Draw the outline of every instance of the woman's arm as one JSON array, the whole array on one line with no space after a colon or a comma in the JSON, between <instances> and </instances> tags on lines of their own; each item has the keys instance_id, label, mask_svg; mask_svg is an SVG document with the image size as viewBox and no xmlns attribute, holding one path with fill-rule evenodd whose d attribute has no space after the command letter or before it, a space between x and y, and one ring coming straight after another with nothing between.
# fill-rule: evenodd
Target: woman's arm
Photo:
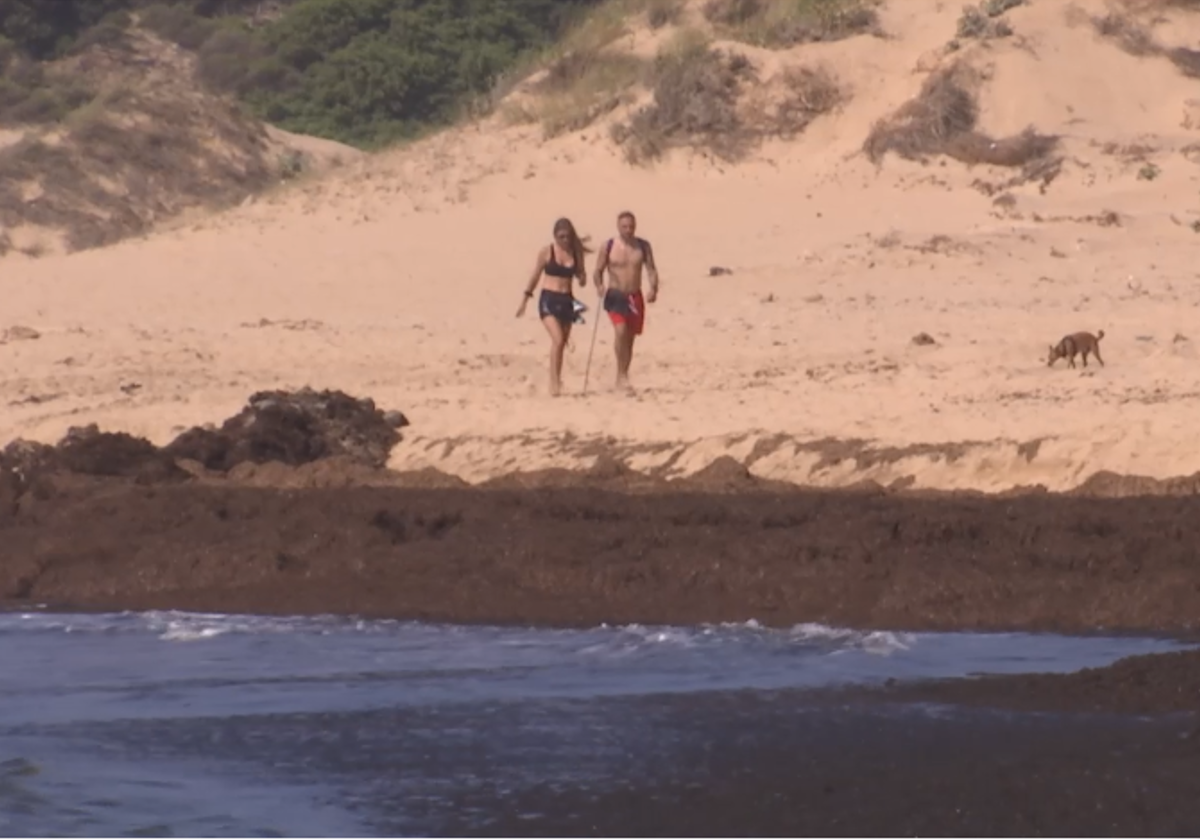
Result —
<instances>
[{"instance_id":1,"label":"woman's arm","mask_svg":"<svg viewBox=\"0 0 1200 840\"><path fill-rule=\"evenodd\" d=\"M520 317L523 315L528 301L532 298L534 290L537 286L541 276L548 261L549 253L549 246L542 248L539 252L536 260L534 269L527 284L523 292L522 299L516 315Z\"/></svg>"},{"instance_id":2,"label":"woman's arm","mask_svg":"<svg viewBox=\"0 0 1200 840\"><path fill-rule=\"evenodd\" d=\"M581 245L576 258L575 274L581 288L586 286L587 281L586 260L586 255Z\"/></svg>"}]
</instances>

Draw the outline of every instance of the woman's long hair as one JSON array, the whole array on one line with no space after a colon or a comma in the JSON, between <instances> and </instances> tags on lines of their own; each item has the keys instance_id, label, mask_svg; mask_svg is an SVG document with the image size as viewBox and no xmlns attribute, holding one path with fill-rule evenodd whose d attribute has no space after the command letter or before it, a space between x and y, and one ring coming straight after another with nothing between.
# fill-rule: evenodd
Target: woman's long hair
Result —
<instances>
[{"instance_id":1,"label":"woman's long hair","mask_svg":"<svg viewBox=\"0 0 1200 840\"><path fill-rule=\"evenodd\" d=\"M553 232L556 239L560 231L567 230L571 243L571 250L576 277L581 278L586 282L586 272L584 264L584 255L593 252L585 243L590 237L580 239L572 222L567 217L562 217L555 222Z\"/></svg>"}]
</instances>

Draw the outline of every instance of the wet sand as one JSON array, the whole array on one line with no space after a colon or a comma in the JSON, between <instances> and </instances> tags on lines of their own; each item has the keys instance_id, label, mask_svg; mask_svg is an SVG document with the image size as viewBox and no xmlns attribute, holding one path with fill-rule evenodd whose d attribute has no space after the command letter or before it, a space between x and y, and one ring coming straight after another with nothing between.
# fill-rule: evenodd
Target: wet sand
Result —
<instances>
[{"instance_id":1,"label":"wet sand","mask_svg":"<svg viewBox=\"0 0 1200 840\"><path fill-rule=\"evenodd\" d=\"M782 490L727 476L651 491L645 478L619 471L580 476L571 487L560 474L512 482L526 486L485 488L389 486L440 483L436 475L403 476L319 462L303 470L274 465L242 471L243 478L196 478L182 471L129 477L48 473L0 513L0 605L43 603L70 609L178 608L218 612L332 613L459 622L590 625L602 622L681 623L751 620L778 626L810 621L861 628L1190 632L1200 615L1200 500L1193 496L1108 499L1047 494L1010 496Z\"/></svg>"},{"instance_id":2,"label":"wet sand","mask_svg":"<svg viewBox=\"0 0 1200 840\"><path fill-rule=\"evenodd\" d=\"M1191 836L1200 818L1200 784L1194 772L1200 744L1176 721L1141 722L1119 719L1008 717L980 712L936 718L912 710L888 715L861 709L808 712L778 708L794 698L730 698L729 707L693 718L688 749L636 756L628 777L599 791L552 783L505 796L489 789L460 796L442 812L441 832L448 835L597 836L994 836Z\"/></svg>"},{"instance_id":3,"label":"wet sand","mask_svg":"<svg viewBox=\"0 0 1200 840\"><path fill-rule=\"evenodd\" d=\"M551 782L503 795L486 787L463 793L428 815L443 833L464 835L623 836L662 833L689 836L1062 836L1191 836L1200 822L1200 780L1193 771L1200 756L1200 654L1184 653L1127 658L1111 666L1068 674L939 681L836 692L740 692L681 699L666 696L629 701L627 713L665 733L631 755L628 775L599 788Z\"/></svg>"},{"instance_id":4,"label":"wet sand","mask_svg":"<svg viewBox=\"0 0 1200 840\"><path fill-rule=\"evenodd\" d=\"M618 836L663 833L692 836L895 836L998 835L1189 836L1200 822L1200 778L1193 772L1200 755L1200 654L1185 652L1129 658L1109 667L1064 674L937 681L836 692L732 692L693 700L662 697L631 701L628 713L652 721L666 709L674 712L656 726L671 733L679 748L656 745L631 756L629 775L598 791L568 784L546 784L503 796L487 789L461 795L441 811L440 829L447 834Z\"/></svg>"}]
</instances>

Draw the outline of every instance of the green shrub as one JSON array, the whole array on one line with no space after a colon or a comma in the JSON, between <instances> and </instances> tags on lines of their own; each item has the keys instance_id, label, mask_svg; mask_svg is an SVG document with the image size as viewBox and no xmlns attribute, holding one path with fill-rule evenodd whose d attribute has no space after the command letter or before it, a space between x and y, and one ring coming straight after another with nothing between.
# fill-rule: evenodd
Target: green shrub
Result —
<instances>
[{"instance_id":1,"label":"green shrub","mask_svg":"<svg viewBox=\"0 0 1200 840\"><path fill-rule=\"evenodd\" d=\"M92 27L86 30L75 39L70 48L70 52L78 52L94 46L109 48L120 48L128 45L128 30L132 20L128 12L121 9L109 15Z\"/></svg>"},{"instance_id":2,"label":"green shrub","mask_svg":"<svg viewBox=\"0 0 1200 840\"><path fill-rule=\"evenodd\" d=\"M267 38L275 55L285 64L302 71L350 45L359 36L388 30L392 13L398 5L397 0L303 0L288 11L279 21L267 30Z\"/></svg>"},{"instance_id":3,"label":"green shrub","mask_svg":"<svg viewBox=\"0 0 1200 840\"><path fill-rule=\"evenodd\" d=\"M267 45L248 31L229 28L223 28L216 31L203 43L198 52L197 72L201 81L219 92L232 92L244 97L253 94L257 90L253 83L257 69L265 62L274 60Z\"/></svg>"},{"instance_id":4,"label":"green shrub","mask_svg":"<svg viewBox=\"0 0 1200 840\"><path fill-rule=\"evenodd\" d=\"M13 76L14 56L47 59L94 45L116 46L125 43L130 11L146 29L197 54L199 79L213 90L235 94L259 116L286 128L368 147L408 136L455 119L466 103L490 92L497 79L521 60L552 44L581 12L599 0L297 0L275 21L251 31L243 22L257 3L249 0L0 0L0 65L6 66L0 97L0 108L20 106L20 114L41 119L56 118L79 97L33 92L41 83L23 62Z\"/></svg>"},{"instance_id":5,"label":"green shrub","mask_svg":"<svg viewBox=\"0 0 1200 840\"><path fill-rule=\"evenodd\" d=\"M416 135L425 126L450 122L469 99L487 93L500 75L523 55L553 41L572 14L592 0L369 0L301 0L262 35L274 61L255 64L243 74L243 95L259 114L287 129L369 147Z\"/></svg>"},{"instance_id":6,"label":"green shrub","mask_svg":"<svg viewBox=\"0 0 1200 840\"><path fill-rule=\"evenodd\" d=\"M78 36L114 12L131 8L138 4L133 0L0 0L0 35L12 41L21 51L38 60L54 58L66 52Z\"/></svg>"},{"instance_id":7,"label":"green shrub","mask_svg":"<svg viewBox=\"0 0 1200 840\"><path fill-rule=\"evenodd\" d=\"M138 12L141 25L163 38L190 50L196 50L202 46L217 29L217 24L212 20L198 16L188 6L176 4L170 5L159 3Z\"/></svg>"},{"instance_id":8,"label":"green shrub","mask_svg":"<svg viewBox=\"0 0 1200 840\"><path fill-rule=\"evenodd\" d=\"M58 122L73 110L85 104L92 99L92 93L81 83L75 80L57 77L47 73L41 64L20 56L9 58L4 74L0 79L0 123L15 124L42 124Z\"/></svg>"},{"instance_id":9,"label":"green shrub","mask_svg":"<svg viewBox=\"0 0 1200 840\"><path fill-rule=\"evenodd\" d=\"M879 0L707 0L703 7L704 16L723 33L734 39L769 48L787 48L810 42L839 40L861 34L879 34L879 22L876 6Z\"/></svg>"}]
</instances>

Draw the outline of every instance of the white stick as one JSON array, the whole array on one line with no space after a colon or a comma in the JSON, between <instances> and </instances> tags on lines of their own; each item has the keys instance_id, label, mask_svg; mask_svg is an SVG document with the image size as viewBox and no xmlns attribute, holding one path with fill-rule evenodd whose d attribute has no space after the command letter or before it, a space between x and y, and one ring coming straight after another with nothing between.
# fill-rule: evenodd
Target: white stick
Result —
<instances>
[{"instance_id":1,"label":"white stick","mask_svg":"<svg viewBox=\"0 0 1200 840\"><path fill-rule=\"evenodd\" d=\"M590 367L600 320L600 313L604 310L598 306L595 311L595 320L593 328L593 333L589 350L587 361L585 368L585 378L583 388L583 395L587 393L588 382L590 373Z\"/></svg>"}]
</instances>

